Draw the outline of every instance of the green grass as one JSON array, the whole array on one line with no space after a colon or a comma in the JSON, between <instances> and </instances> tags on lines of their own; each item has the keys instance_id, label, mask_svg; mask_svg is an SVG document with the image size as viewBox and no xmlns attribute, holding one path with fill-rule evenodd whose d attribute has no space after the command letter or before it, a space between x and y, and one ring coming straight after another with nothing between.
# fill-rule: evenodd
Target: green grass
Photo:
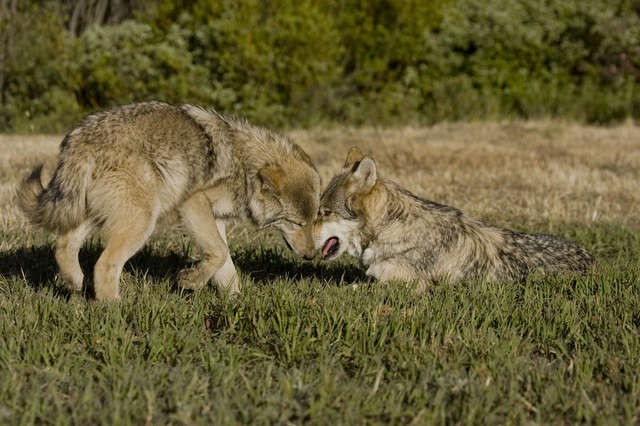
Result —
<instances>
[{"instance_id":1,"label":"green grass","mask_svg":"<svg viewBox=\"0 0 640 426\"><path fill-rule=\"evenodd\" d=\"M420 298L403 286L366 283L361 271L346 258L342 263L302 263L268 239L255 248L236 240L232 252L245 281L242 296L233 300L222 299L211 286L199 293L184 292L175 287L175 275L189 260L191 249L185 237L158 236L125 267L121 303L103 304L66 293L56 280L51 237L44 234L32 236L18 231L0 236L3 243L0 260L0 424L245 424L439 424L572 423L631 424L640 422L640 237L637 230L609 224L591 227L555 226L556 233L572 238L596 252L600 264L588 276L532 278L526 284L470 283L456 286L436 285ZM80 253L84 269L89 271L99 252L99 242L93 241ZM347 285L365 281L355 289Z\"/></svg>"}]
</instances>

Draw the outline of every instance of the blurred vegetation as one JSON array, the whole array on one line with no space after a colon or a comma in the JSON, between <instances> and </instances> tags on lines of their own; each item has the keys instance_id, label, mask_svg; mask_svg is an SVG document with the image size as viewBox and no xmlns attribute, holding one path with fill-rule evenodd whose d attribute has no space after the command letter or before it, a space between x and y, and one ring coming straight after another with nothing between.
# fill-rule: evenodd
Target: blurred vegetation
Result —
<instances>
[{"instance_id":1,"label":"blurred vegetation","mask_svg":"<svg viewBox=\"0 0 640 426\"><path fill-rule=\"evenodd\" d=\"M89 112L128 102L151 99L207 105L272 126L306 126L322 123L378 124L429 123L443 120L554 117L604 124L640 116L640 93L635 89L640 78L640 0L433 0L341 0L337 1L177 0L0 0L0 131L64 131Z\"/></svg>"}]
</instances>

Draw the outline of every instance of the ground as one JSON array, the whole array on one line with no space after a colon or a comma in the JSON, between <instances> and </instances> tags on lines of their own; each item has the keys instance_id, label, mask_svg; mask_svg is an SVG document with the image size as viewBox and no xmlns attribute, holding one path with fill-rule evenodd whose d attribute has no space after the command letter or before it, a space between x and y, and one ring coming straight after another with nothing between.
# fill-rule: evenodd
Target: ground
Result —
<instances>
[{"instance_id":1,"label":"ground","mask_svg":"<svg viewBox=\"0 0 640 426\"><path fill-rule=\"evenodd\" d=\"M631 424L640 422L640 131L631 124L606 129L565 122L454 123L425 128L374 129L330 128L288 132L314 159L325 183L339 170L349 146L358 146L375 157L382 175L396 180L420 196L457 207L469 215L516 230L558 234L585 246L597 256L598 263L587 276L535 277L522 284L467 282L456 286L436 285L420 298L402 285L377 285L366 280L357 264L347 257L332 263L304 262L292 257L277 236L240 223L232 230L232 254L245 282L241 298L229 301L219 296L212 286L197 294L176 289L176 273L198 255L187 237L167 218L149 243L124 269L121 303L103 304L66 293L57 279L52 247L54 236L28 225L12 199L16 184L37 163L54 158L61 136L0 136L0 367L0 423L217 424L346 424L523 423L562 424L582 422ZM89 272L100 251L100 239L93 238L80 255L84 269Z\"/></svg>"}]
</instances>

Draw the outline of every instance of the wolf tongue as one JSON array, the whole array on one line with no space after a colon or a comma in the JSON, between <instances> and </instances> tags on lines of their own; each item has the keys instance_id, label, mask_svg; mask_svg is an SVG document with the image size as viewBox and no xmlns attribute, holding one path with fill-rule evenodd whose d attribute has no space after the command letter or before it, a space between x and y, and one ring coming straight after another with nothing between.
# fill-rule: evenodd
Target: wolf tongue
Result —
<instances>
[{"instance_id":1,"label":"wolf tongue","mask_svg":"<svg viewBox=\"0 0 640 426\"><path fill-rule=\"evenodd\" d=\"M333 248L338 244L339 240L335 237L330 237L325 243L322 250L322 254L323 258L325 258L331 253Z\"/></svg>"}]
</instances>

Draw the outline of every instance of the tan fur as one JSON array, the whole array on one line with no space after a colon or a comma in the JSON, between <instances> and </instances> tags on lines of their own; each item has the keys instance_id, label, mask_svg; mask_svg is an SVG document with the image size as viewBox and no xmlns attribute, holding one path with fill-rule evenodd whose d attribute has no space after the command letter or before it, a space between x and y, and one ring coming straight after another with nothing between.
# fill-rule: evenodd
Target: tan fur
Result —
<instances>
[{"instance_id":1,"label":"tan fur","mask_svg":"<svg viewBox=\"0 0 640 426\"><path fill-rule=\"evenodd\" d=\"M522 280L533 270L552 271L585 271L593 261L590 254L580 247L554 236L524 234L491 226L465 216L457 209L419 198L391 181L379 177L375 162L356 149L350 149L346 159L344 169L331 180L321 197L320 214L314 229L315 248L322 249L324 258L332 258L346 252L358 257L367 269L367 274L380 280L419 281L421 290L432 280L458 281L469 278L514 281ZM331 239L339 241L339 245L332 244Z\"/></svg>"},{"instance_id":2,"label":"tan fur","mask_svg":"<svg viewBox=\"0 0 640 426\"><path fill-rule=\"evenodd\" d=\"M71 290L81 290L84 277L78 261L78 252L84 240L98 228L105 237L105 248L95 266L94 279L95 296L99 300L114 300L119 298L119 279L124 263L145 244L159 217L177 209L184 225L202 251L202 259L195 268L180 272L179 283L186 288L200 289L213 277L224 288L233 293L239 292L239 281L227 246L224 220L247 217L260 227L273 226L279 229L295 253L310 258L315 253L312 232L319 201L319 176L308 156L300 148L285 137L242 121L225 117L215 112L188 105L178 107L158 102L148 102L129 105L89 116L62 140L56 170L45 188L41 180L41 168L37 168L23 183L18 192L19 204L32 222L59 234L56 246L56 257L62 277Z\"/></svg>"}]
</instances>

